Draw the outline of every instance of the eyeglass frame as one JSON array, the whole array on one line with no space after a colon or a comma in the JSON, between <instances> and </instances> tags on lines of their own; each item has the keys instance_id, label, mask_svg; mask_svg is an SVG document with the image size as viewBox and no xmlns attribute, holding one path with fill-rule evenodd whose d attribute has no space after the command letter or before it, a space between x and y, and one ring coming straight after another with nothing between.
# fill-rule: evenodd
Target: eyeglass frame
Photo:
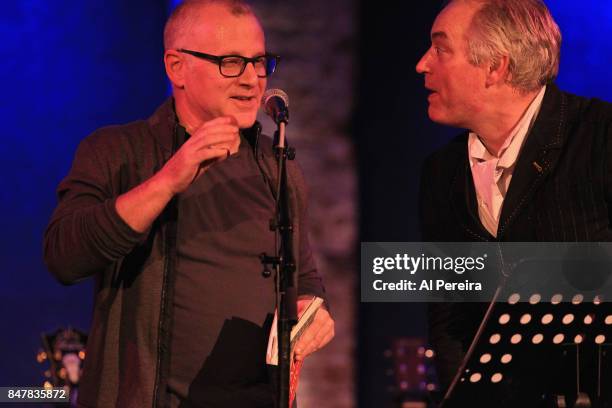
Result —
<instances>
[{"instance_id":1,"label":"eyeglass frame","mask_svg":"<svg viewBox=\"0 0 612 408\"><path fill-rule=\"evenodd\" d=\"M244 72L248 63L252 63L254 68L258 59L264 57L267 59L272 59L275 61L273 70L268 75L267 70L267 63L266 66L266 72L265 76L256 75L260 78L266 78L274 73L280 59L280 56L268 53L257 56L251 58L233 54L229 55L224 55L218 56L188 49L181 48L176 50L176 51L197 57L201 59L216 63L219 69L220 75L227 78L236 78L241 76ZM221 66L223 59L230 57L243 59L244 63L240 72L236 75L229 75L223 74Z\"/></svg>"}]
</instances>

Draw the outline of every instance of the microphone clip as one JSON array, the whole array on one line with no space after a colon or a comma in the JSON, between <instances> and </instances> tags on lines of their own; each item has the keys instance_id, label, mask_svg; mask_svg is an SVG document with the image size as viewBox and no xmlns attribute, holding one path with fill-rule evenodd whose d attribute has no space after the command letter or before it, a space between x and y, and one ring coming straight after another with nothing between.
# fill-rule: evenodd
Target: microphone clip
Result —
<instances>
[{"instance_id":1,"label":"microphone clip","mask_svg":"<svg viewBox=\"0 0 612 408\"><path fill-rule=\"evenodd\" d=\"M274 134L273 144L276 160L280 159L281 155L285 159L290 160L294 160L296 156L296 152L295 148L286 145L286 138L285 141L285 147L281 148L279 146L279 130L276 130Z\"/></svg>"}]
</instances>

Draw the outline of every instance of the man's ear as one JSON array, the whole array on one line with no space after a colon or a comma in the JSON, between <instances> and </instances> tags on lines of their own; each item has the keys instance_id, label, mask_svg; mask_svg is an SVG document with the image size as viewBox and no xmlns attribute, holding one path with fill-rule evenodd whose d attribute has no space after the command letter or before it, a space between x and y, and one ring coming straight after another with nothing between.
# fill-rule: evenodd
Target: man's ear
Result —
<instances>
[{"instance_id":1,"label":"man's ear","mask_svg":"<svg viewBox=\"0 0 612 408\"><path fill-rule=\"evenodd\" d=\"M164 54L164 63L166 72L169 79L174 86L178 88L184 88L185 61L180 53L175 50L166 50Z\"/></svg>"},{"instance_id":2,"label":"man's ear","mask_svg":"<svg viewBox=\"0 0 612 408\"><path fill-rule=\"evenodd\" d=\"M486 77L486 86L488 87L500 84L506 83L510 79L509 68L509 56L504 55L491 62L488 67L488 71Z\"/></svg>"}]
</instances>

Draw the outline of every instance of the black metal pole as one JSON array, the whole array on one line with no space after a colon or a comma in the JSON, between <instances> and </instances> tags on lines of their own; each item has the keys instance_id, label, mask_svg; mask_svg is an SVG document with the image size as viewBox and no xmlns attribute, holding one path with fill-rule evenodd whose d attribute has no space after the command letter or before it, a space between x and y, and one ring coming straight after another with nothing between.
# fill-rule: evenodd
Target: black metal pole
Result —
<instances>
[{"instance_id":1,"label":"black metal pole","mask_svg":"<svg viewBox=\"0 0 612 408\"><path fill-rule=\"evenodd\" d=\"M278 162L278 184L277 188L276 229L280 238L280 247L278 251L279 260L276 279L277 285L277 303L279 311L277 333L279 345L278 394L278 408L290 408L291 346L291 331L297 320L297 283L295 259L293 251L293 222L290 211L289 194L287 179L286 162L294 157L293 151L285 146L284 139L284 129L285 123L280 122L276 137L275 151Z\"/></svg>"}]
</instances>

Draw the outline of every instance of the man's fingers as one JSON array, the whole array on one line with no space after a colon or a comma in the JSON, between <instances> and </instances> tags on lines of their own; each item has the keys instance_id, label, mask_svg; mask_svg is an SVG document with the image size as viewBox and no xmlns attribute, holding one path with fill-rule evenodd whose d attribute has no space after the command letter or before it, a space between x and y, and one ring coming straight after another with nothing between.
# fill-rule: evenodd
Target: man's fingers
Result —
<instances>
[{"instance_id":1,"label":"man's fingers","mask_svg":"<svg viewBox=\"0 0 612 408\"><path fill-rule=\"evenodd\" d=\"M227 153L226 154L227 157L238 152L239 146L239 142L237 145L232 143L228 144L229 143L219 143L217 144L206 145L199 148L198 151L203 150L218 149L222 150Z\"/></svg>"},{"instance_id":2,"label":"man's fingers","mask_svg":"<svg viewBox=\"0 0 612 408\"><path fill-rule=\"evenodd\" d=\"M333 338L335 335L334 331L332 329L332 331L327 333L322 339L320 344L321 344L319 348L321 348L328 344Z\"/></svg>"},{"instance_id":3,"label":"man's fingers","mask_svg":"<svg viewBox=\"0 0 612 408\"><path fill-rule=\"evenodd\" d=\"M226 153L225 158L229 158L229 157L231 154L231 149L228 147L224 146L212 145L214 146L209 146L208 149L217 149L224 150Z\"/></svg>"},{"instance_id":4,"label":"man's fingers","mask_svg":"<svg viewBox=\"0 0 612 408\"><path fill-rule=\"evenodd\" d=\"M237 123L236 119L230 116L222 116L206 122L199 128L201 129L216 126L216 125L231 124L237 127Z\"/></svg>"},{"instance_id":5,"label":"man's fingers","mask_svg":"<svg viewBox=\"0 0 612 408\"><path fill-rule=\"evenodd\" d=\"M207 136L206 138L201 138L193 141L187 146L183 146L188 150L197 151L203 149L207 149L212 147L225 148L229 148L231 153L237 152L240 145L240 139L238 135L229 133L215 133Z\"/></svg>"},{"instance_id":6,"label":"man's fingers","mask_svg":"<svg viewBox=\"0 0 612 408\"><path fill-rule=\"evenodd\" d=\"M231 117L219 117L203 124L198 128L187 128L191 136L170 159L164 166L164 174L168 175L165 179L173 192L182 192L196 179L213 164L227 158L232 154L237 152L240 144L239 128L235 119Z\"/></svg>"},{"instance_id":7,"label":"man's fingers","mask_svg":"<svg viewBox=\"0 0 612 408\"><path fill-rule=\"evenodd\" d=\"M239 140L240 139L239 132L239 128L227 125L225 126L216 127L203 131L199 131L190 138L187 142L191 144L199 144L206 143L210 144L216 142Z\"/></svg>"},{"instance_id":8,"label":"man's fingers","mask_svg":"<svg viewBox=\"0 0 612 408\"><path fill-rule=\"evenodd\" d=\"M231 153L229 147L225 146L211 146L206 148L202 149L198 152L204 160L217 159L226 159Z\"/></svg>"},{"instance_id":9,"label":"man's fingers","mask_svg":"<svg viewBox=\"0 0 612 408\"><path fill-rule=\"evenodd\" d=\"M334 325L333 320L330 319L323 323L320 329L315 332L310 342L309 347L314 348L311 352L315 351L323 347L333 338L334 334Z\"/></svg>"},{"instance_id":10,"label":"man's fingers","mask_svg":"<svg viewBox=\"0 0 612 408\"><path fill-rule=\"evenodd\" d=\"M232 153L236 152L238 147L240 144L240 137L237 128L225 127L220 128L214 128L209 131L200 133L192 139L188 140L188 149L193 149L197 150L214 146L224 146L229 147Z\"/></svg>"},{"instance_id":11,"label":"man's fingers","mask_svg":"<svg viewBox=\"0 0 612 408\"><path fill-rule=\"evenodd\" d=\"M226 133L233 134L238 136L239 132L239 127L232 124L220 124L218 125L210 126L206 128L200 128L191 136L196 138L205 137L208 135L220 133Z\"/></svg>"},{"instance_id":12,"label":"man's fingers","mask_svg":"<svg viewBox=\"0 0 612 408\"><path fill-rule=\"evenodd\" d=\"M197 151L202 149L219 148L229 149L230 154L236 153L240 144L240 137L238 124L234 118L229 116L219 117L205 123L195 130L190 130L191 136L182 148L189 150L193 150ZM227 151L225 156L228 156Z\"/></svg>"},{"instance_id":13,"label":"man's fingers","mask_svg":"<svg viewBox=\"0 0 612 408\"><path fill-rule=\"evenodd\" d=\"M333 337L333 333L329 332L325 333L321 333L321 337L315 337L313 340L302 346L296 346L295 355L295 359L299 361L304 359L304 358L322 348L331 341Z\"/></svg>"},{"instance_id":14,"label":"man's fingers","mask_svg":"<svg viewBox=\"0 0 612 408\"><path fill-rule=\"evenodd\" d=\"M204 164L206 168L215 162L225 160L228 156L228 147L212 147L210 148L203 148L194 153L191 160L197 165Z\"/></svg>"},{"instance_id":15,"label":"man's fingers","mask_svg":"<svg viewBox=\"0 0 612 408\"><path fill-rule=\"evenodd\" d=\"M322 309L317 312L317 314L313 322L304 333L301 339L296 343L294 358L299 361L310 354L323 347L334 337L334 323L326 310Z\"/></svg>"}]
</instances>

